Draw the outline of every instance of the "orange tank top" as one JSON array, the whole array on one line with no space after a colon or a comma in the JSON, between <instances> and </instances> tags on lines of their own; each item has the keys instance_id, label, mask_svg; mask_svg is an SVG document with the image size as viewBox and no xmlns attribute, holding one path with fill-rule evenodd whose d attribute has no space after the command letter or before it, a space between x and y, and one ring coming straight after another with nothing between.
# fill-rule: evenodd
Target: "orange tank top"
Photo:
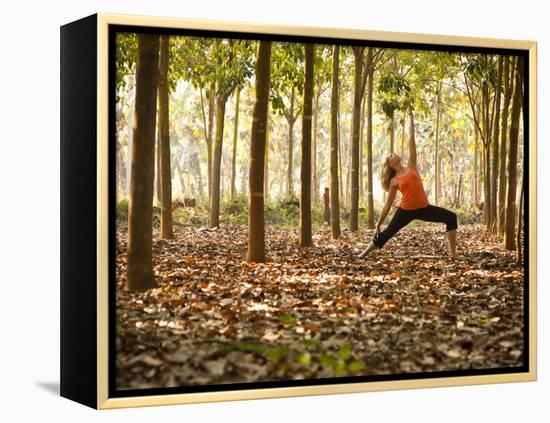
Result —
<instances>
[{"instance_id":1,"label":"orange tank top","mask_svg":"<svg viewBox=\"0 0 550 423\"><path fill-rule=\"evenodd\" d=\"M427 207L429 203L422 182L421 178L417 171L408 167L408 171L403 175L396 177L397 189L401 192L402 196L400 207L405 210L412 210Z\"/></svg>"}]
</instances>

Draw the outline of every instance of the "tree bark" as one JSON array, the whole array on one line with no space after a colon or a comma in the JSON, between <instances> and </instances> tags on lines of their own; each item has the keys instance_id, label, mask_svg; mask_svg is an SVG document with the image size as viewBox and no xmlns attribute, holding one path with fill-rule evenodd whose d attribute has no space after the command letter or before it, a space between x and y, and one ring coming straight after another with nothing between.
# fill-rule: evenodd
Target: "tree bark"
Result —
<instances>
[{"instance_id":1,"label":"tree bark","mask_svg":"<svg viewBox=\"0 0 550 423\"><path fill-rule=\"evenodd\" d=\"M301 170L301 193L300 202L299 245L302 247L309 247L313 245L312 238L311 197L311 183L312 127L313 86L314 84L314 45L309 43L305 45L305 72L303 102L302 117L302 147Z\"/></svg>"},{"instance_id":2,"label":"tree bark","mask_svg":"<svg viewBox=\"0 0 550 423\"><path fill-rule=\"evenodd\" d=\"M169 125L169 97L168 76L169 54L169 35L161 35L159 47L160 51L159 66L158 100L159 108L158 119L159 117L160 177L161 211L161 222L160 239L174 239L172 217L172 189L171 166L170 148Z\"/></svg>"},{"instance_id":3,"label":"tree bark","mask_svg":"<svg viewBox=\"0 0 550 423\"><path fill-rule=\"evenodd\" d=\"M477 208L479 205L479 193L478 184L479 180L478 175L478 134L477 130L474 127L474 179L473 183L474 195L474 206Z\"/></svg>"},{"instance_id":4,"label":"tree bark","mask_svg":"<svg viewBox=\"0 0 550 423\"><path fill-rule=\"evenodd\" d=\"M271 41L262 41L258 44L255 81L255 100L253 110L253 119L251 133L251 142L249 176L249 189L248 206L249 210L248 229L248 249L247 262L265 262L265 235L264 212L263 176L265 152L265 146L267 127L267 118L270 84Z\"/></svg>"},{"instance_id":5,"label":"tree bark","mask_svg":"<svg viewBox=\"0 0 550 423\"><path fill-rule=\"evenodd\" d=\"M522 226L523 207L524 187L524 176L522 176L521 191L520 189L519 201L518 216L516 241L517 255L517 265L521 265L523 253L522 255L522 244L521 240Z\"/></svg>"},{"instance_id":6,"label":"tree bark","mask_svg":"<svg viewBox=\"0 0 550 423\"><path fill-rule=\"evenodd\" d=\"M352 126L351 130L352 136L351 141L351 182L349 228L352 233L358 231L358 216L359 194L359 144L361 124L362 84L364 47L353 47L355 63L354 86L354 93L352 115Z\"/></svg>"},{"instance_id":7,"label":"tree bark","mask_svg":"<svg viewBox=\"0 0 550 423\"><path fill-rule=\"evenodd\" d=\"M329 225L331 221L330 202L330 196L329 189L327 186L324 191L323 199L324 205L324 222L328 225Z\"/></svg>"},{"instance_id":8,"label":"tree bark","mask_svg":"<svg viewBox=\"0 0 550 423\"><path fill-rule=\"evenodd\" d=\"M498 223L497 204L498 185L499 177L499 132L501 97L501 90L503 66L503 57L500 55L498 62L497 85L495 91L495 111L493 129L493 155L492 159L491 208L491 222L492 224L491 229L493 232L497 232L497 221Z\"/></svg>"},{"instance_id":9,"label":"tree bark","mask_svg":"<svg viewBox=\"0 0 550 423\"><path fill-rule=\"evenodd\" d=\"M222 96L217 96L216 101L216 129L213 152L212 175L211 197L209 223L209 228L219 227L220 196L221 192L220 180L221 182L221 165L223 141L224 123L226 102L226 98Z\"/></svg>"},{"instance_id":10,"label":"tree bark","mask_svg":"<svg viewBox=\"0 0 550 423\"><path fill-rule=\"evenodd\" d=\"M440 125L440 113L441 91L442 85L440 80L437 91L436 110L436 124L435 147L435 204L439 205L441 197L441 175L439 143Z\"/></svg>"},{"instance_id":11,"label":"tree bark","mask_svg":"<svg viewBox=\"0 0 550 423\"><path fill-rule=\"evenodd\" d=\"M511 59L507 57L504 64L504 101L502 113L501 125L500 158L499 163L500 167L499 172L498 212L498 232L500 236L504 236L505 224L506 187L506 168L507 146L508 124L508 118L513 86L513 78L514 73L510 61Z\"/></svg>"},{"instance_id":12,"label":"tree bark","mask_svg":"<svg viewBox=\"0 0 550 423\"><path fill-rule=\"evenodd\" d=\"M293 152L294 148L293 127L295 122L294 119L294 108L295 94L293 87L290 100L290 109L289 114L291 118L288 121L288 158L287 181L287 194L290 196L294 195L293 177L292 173L293 169Z\"/></svg>"},{"instance_id":13,"label":"tree bark","mask_svg":"<svg viewBox=\"0 0 550 423\"><path fill-rule=\"evenodd\" d=\"M317 170L317 151L318 129L318 115L320 95L320 91L316 92L314 105L313 126L312 149L312 194L313 200L316 204L319 200L320 191Z\"/></svg>"},{"instance_id":14,"label":"tree bark","mask_svg":"<svg viewBox=\"0 0 550 423\"><path fill-rule=\"evenodd\" d=\"M340 235L339 191L338 159L339 153L338 125L339 103L339 82L338 78L339 70L339 47L337 44L333 49L331 85L331 112L330 135L330 144L331 148L330 159L330 167L331 185L330 189L331 209L331 229L333 239L338 239Z\"/></svg>"},{"instance_id":15,"label":"tree bark","mask_svg":"<svg viewBox=\"0 0 550 423\"><path fill-rule=\"evenodd\" d=\"M514 240L514 234L516 211L516 204L517 166L518 141L519 135L520 117L522 105L522 83L523 63L521 58L517 58L518 64L515 75L515 82L512 100L511 122L510 126L509 137L508 168L507 199L505 224L504 245L506 249L511 250L515 249Z\"/></svg>"},{"instance_id":16,"label":"tree bark","mask_svg":"<svg viewBox=\"0 0 550 423\"><path fill-rule=\"evenodd\" d=\"M136 68L136 86L135 119L133 135L133 147L128 227L127 272L127 288L131 291L143 291L156 286L156 282L153 275L152 256L152 211L154 176L154 159L157 97L159 66L159 36L151 34L138 34L138 48Z\"/></svg>"},{"instance_id":17,"label":"tree bark","mask_svg":"<svg viewBox=\"0 0 550 423\"><path fill-rule=\"evenodd\" d=\"M367 225L370 230L375 228L374 219L373 183L372 149L373 139L372 126L373 114L372 110L373 96L373 86L374 70L372 65L373 57L372 47L369 46L367 56L368 75L367 94L367 197L368 219Z\"/></svg>"},{"instance_id":18,"label":"tree bark","mask_svg":"<svg viewBox=\"0 0 550 423\"><path fill-rule=\"evenodd\" d=\"M231 199L233 199L235 195L236 163L237 144L238 136L239 107L240 95L241 90L239 86L236 90L236 101L235 108L234 127L233 142L232 163L231 186Z\"/></svg>"},{"instance_id":19,"label":"tree bark","mask_svg":"<svg viewBox=\"0 0 550 423\"><path fill-rule=\"evenodd\" d=\"M269 140L270 136L269 117L269 102L268 104L268 108L266 126L266 134L265 149L264 172L264 201L269 201Z\"/></svg>"},{"instance_id":20,"label":"tree bark","mask_svg":"<svg viewBox=\"0 0 550 423\"><path fill-rule=\"evenodd\" d=\"M160 154L161 156L160 149L160 128L158 124L159 119L158 118L158 111L157 113L157 126L155 144L155 168L154 189L155 195L156 205L160 207L161 203L161 173Z\"/></svg>"}]
</instances>

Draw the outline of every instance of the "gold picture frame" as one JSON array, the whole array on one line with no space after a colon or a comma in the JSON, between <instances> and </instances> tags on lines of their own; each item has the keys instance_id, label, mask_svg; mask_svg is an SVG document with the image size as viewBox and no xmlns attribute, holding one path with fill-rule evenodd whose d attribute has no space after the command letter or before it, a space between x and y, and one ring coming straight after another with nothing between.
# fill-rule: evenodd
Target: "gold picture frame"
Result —
<instances>
[{"instance_id":1,"label":"gold picture frame","mask_svg":"<svg viewBox=\"0 0 550 423\"><path fill-rule=\"evenodd\" d=\"M70 204L77 200L70 188L63 189L64 178L77 177L83 169L70 163L78 155L67 146L82 131L94 124L96 142L89 151L95 154L95 173L89 175L90 181L95 179L95 189L91 194L95 200L95 209L90 217L89 228L95 228L95 239L64 237L62 228L62 267L69 266L62 274L62 367L61 394L66 397L98 409L253 399L454 386L496 383L536 381L537 377L537 268L536 264L537 220L537 43L533 41L377 31L354 29L275 25L208 20L105 14L98 14L62 27L62 104L62 146L62 174L62 223L66 234L75 228L69 218L63 219L63 196L66 200L67 216L70 212ZM109 174L109 26L124 26L153 28L221 31L245 33L385 42L521 50L527 54L529 75L528 97L529 163L528 208L528 261L525 265L528 276L528 334L528 370L524 372L453 377L446 377L304 386L274 387L269 388L136 396L109 397L109 259ZM95 96L95 121L75 130L74 106L86 99L69 98L69 93L78 83L77 69L84 69L85 64L69 69L83 52L76 53L77 45L71 45L70 40L80 38L96 48L88 57L97 67L89 71L95 79L95 86L88 99L92 105ZM71 251L81 243L93 241L93 250L86 258L92 277L87 291L95 294L90 310L77 312L69 303L78 300L82 294L69 284L75 282L71 268L78 265L74 262L69 264ZM91 367L89 378L76 383L76 369L85 365ZM92 342L95 353L75 361L70 358L89 347ZM76 334L80 320L90 330L85 334ZM95 373L95 387L91 378ZM83 24L87 29L81 30Z\"/></svg>"}]
</instances>

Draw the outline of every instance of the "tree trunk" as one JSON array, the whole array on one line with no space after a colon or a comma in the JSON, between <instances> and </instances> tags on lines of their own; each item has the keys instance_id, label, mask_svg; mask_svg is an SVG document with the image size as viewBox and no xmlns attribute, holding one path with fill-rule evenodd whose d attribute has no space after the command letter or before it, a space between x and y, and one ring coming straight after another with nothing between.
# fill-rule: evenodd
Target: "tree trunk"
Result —
<instances>
[{"instance_id":1,"label":"tree trunk","mask_svg":"<svg viewBox=\"0 0 550 423\"><path fill-rule=\"evenodd\" d=\"M231 199L233 199L235 195L235 189L236 167L236 157L237 149L238 131L239 109L240 94L241 90L239 86L236 91L235 117L234 118L234 130L232 160L231 188Z\"/></svg>"},{"instance_id":2,"label":"tree trunk","mask_svg":"<svg viewBox=\"0 0 550 423\"><path fill-rule=\"evenodd\" d=\"M329 225L331 221L330 202L330 196L329 189L327 186L324 191L323 199L324 201L324 222L328 225Z\"/></svg>"},{"instance_id":3,"label":"tree trunk","mask_svg":"<svg viewBox=\"0 0 550 423\"><path fill-rule=\"evenodd\" d=\"M159 121L160 170L161 215L161 222L160 239L174 239L172 219L172 188L170 147L169 126L169 90L168 83L169 39L169 35L161 35L160 40L159 79L158 87Z\"/></svg>"},{"instance_id":4,"label":"tree trunk","mask_svg":"<svg viewBox=\"0 0 550 423\"><path fill-rule=\"evenodd\" d=\"M440 80L437 91L436 110L436 123L435 146L435 204L439 205L441 198L441 175L439 143L440 125L440 107L441 89L442 85Z\"/></svg>"},{"instance_id":5,"label":"tree trunk","mask_svg":"<svg viewBox=\"0 0 550 423\"><path fill-rule=\"evenodd\" d=\"M157 96L159 65L159 36L151 34L138 34L138 48L136 70L136 84L135 123L133 135L133 147L130 196L129 204L127 262L127 288L131 291L143 291L156 286L156 282L153 275L152 256L152 211L154 176L154 158Z\"/></svg>"},{"instance_id":6,"label":"tree trunk","mask_svg":"<svg viewBox=\"0 0 550 423\"><path fill-rule=\"evenodd\" d=\"M491 229L493 232L497 232L497 224L498 220L497 207L497 201L499 174L499 131L500 115L501 95L501 91L503 64L503 56L499 56L498 64L497 85L495 91L495 108L493 132L493 146L492 169L492 181L491 185L492 189L491 194L491 222L492 224Z\"/></svg>"},{"instance_id":7,"label":"tree trunk","mask_svg":"<svg viewBox=\"0 0 550 423\"><path fill-rule=\"evenodd\" d=\"M213 152L212 175L211 198L209 222L209 228L219 227L219 217L220 205L221 187L220 183L221 179L221 165L223 141L224 124L226 100L223 96L218 96L216 99L216 131Z\"/></svg>"},{"instance_id":8,"label":"tree trunk","mask_svg":"<svg viewBox=\"0 0 550 423\"><path fill-rule=\"evenodd\" d=\"M515 82L512 101L511 121L510 125L509 138L508 167L507 200L506 209L504 243L505 248L512 251L515 247L514 242L514 235L516 206L515 202L516 198L517 172L517 156L521 108L522 106L522 81L523 63L521 58L518 58L518 64L515 76Z\"/></svg>"},{"instance_id":9,"label":"tree trunk","mask_svg":"<svg viewBox=\"0 0 550 423\"><path fill-rule=\"evenodd\" d=\"M339 191L338 166L339 146L338 131L339 97L339 83L338 79L339 69L339 47L337 44L333 49L331 85L331 111L330 134L330 144L331 148L330 159L330 167L331 185L330 189L331 209L331 229L333 239L338 239L340 235Z\"/></svg>"},{"instance_id":10,"label":"tree trunk","mask_svg":"<svg viewBox=\"0 0 550 423\"><path fill-rule=\"evenodd\" d=\"M154 192L155 190L155 195L156 205L160 207L161 203L161 163L160 159L161 155L160 148L161 150L160 133L160 127L158 121L160 120L157 112L157 125L155 145L155 176L154 183L155 187Z\"/></svg>"},{"instance_id":11,"label":"tree trunk","mask_svg":"<svg viewBox=\"0 0 550 423\"><path fill-rule=\"evenodd\" d=\"M517 230L516 242L517 254L517 265L521 265L523 253L522 255L522 244L521 240L522 226L523 207L524 185L524 176L522 176L522 180L519 201L518 215Z\"/></svg>"},{"instance_id":12,"label":"tree trunk","mask_svg":"<svg viewBox=\"0 0 550 423\"><path fill-rule=\"evenodd\" d=\"M484 144L484 201L484 216L486 228L489 230L491 229L491 208L490 210L491 202L491 195L490 178L491 180L490 172L491 168L490 163L490 144Z\"/></svg>"},{"instance_id":13,"label":"tree trunk","mask_svg":"<svg viewBox=\"0 0 550 423\"><path fill-rule=\"evenodd\" d=\"M362 94L361 90L363 69L363 65L364 47L353 47L355 63L354 84L354 91L352 115L351 142L351 171L350 180L351 186L350 205L349 228L350 232L356 232L358 228L359 184L359 145L361 122L361 112Z\"/></svg>"},{"instance_id":14,"label":"tree trunk","mask_svg":"<svg viewBox=\"0 0 550 423\"><path fill-rule=\"evenodd\" d=\"M484 217L486 228L490 231L492 226L491 217L492 219L491 204L491 176L490 149L491 143L490 118L489 103L490 105L489 92L489 82L484 82L482 86L483 126L484 159ZM484 65L486 69L488 66L488 61L487 56L484 56Z\"/></svg>"},{"instance_id":15,"label":"tree trunk","mask_svg":"<svg viewBox=\"0 0 550 423\"><path fill-rule=\"evenodd\" d=\"M474 127L474 179L473 183L474 195L474 205L476 209L479 205L479 193L478 184L479 180L478 175L478 133Z\"/></svg>"},{"instance_id":16,"label":"tree trunk","mask_svg":"<svg viewBox=\"0 0 550 423\"><path fill-rule=\"evenodd\" d=\"M374 72L372 64L373 56L372 47L369 47L367 57L368 74L367 97L367 197L368 219L367 225L369 229L375 229L374 218L373 184L372 148L373 140L372 126L373 114L372 110L373 96L373 84Z\"/></svg>"},{"instance_id":17,"label":"tree trunk","mask_svg":"<svg viewBox=\"0 0 550 423\"><path fill-rule=\"evenodd\" d=\"M302 247L309 247L313 245L312 240L311 196L311 183L312 127L313 85L314 87L314 44L307 43L305 46L305 72L303 102L302 117L302 141L301 180L300 215L299 232L299 245Z\"/></svg>"},{"instance_id":18,"label":"tree trunk","mask_svg":"<svg viewBox=\"0 0 550 423\"><path fill-rule=\"evenodd\" d=\"M264 201L269 201L269 140L270 136L269 115L269 102L268 107L266 127L265 155L264 166Z\"/></svg>"},{"instance_id":19,"label":"tree trunk","mask_svg":"<svg viewBox=\"0 0 550 423\"><path fill-rule=\"evenodd\" d=\"M293 177L292 173L293 169L293 152L294 148L293 144L294 108L294 101L295 97L294 88L292 88L292 92L290 102L291 102L289 115L292 118L288 120L288 158L287 181L287 194L290 196L294 195Z\"/></svg>"},{"instance_id":20,"label":"tree trunk","mask_svg":"<svg viewBox=\"0 0 550 423\"><path fill-rule=\"evenodd\" d=\"M500 158L499 163L500 167L499 172L498 212L498 232L500 236L504 236L505 224L506 187L506 168L507 146L508 122L509 110L513 86L511 76L514 76L513 69L510 65L510 58L506 57L505 60L503 78L504 76L504 101L502 113L501 125Z\"/></svg>"},{"instance_id":21,"label":"tree trunk","mask_svg":"<svg viewBox=\"0 0 550 423\"><path fill-rule=\"evenodd\" d=\"M364 129L366 117L366 111L364 91L363 89L363 95L361 107L361 112L359 142L359 192L360 204L364 205L365 198L364 181L364 165L363 161L364 155Z\"/></svg>"},{"instance_id":22,"label":"tree trunk","mask_svg":"<svg viewBox=\"0 0 550 423\"><path fill-rule=\"evenodd\" d=\"M318 113L320 96L320 92L318 90L315 96L314 108L313 123L312 151L312 196L315 203L319 202L319 184L317 170L317 151L318 129Z\"/></svg>"},{"instance_id":23,"label":"tree trunk","mask_svg":"<svg viewBox=\"0 0 550 423\"><path fill-rule=\"evenodd\" d=\"M257 53L255 91L255 100L253 110L253 119L251 133L248 206L249 210L248 229L248 250L247 261L252 262L265 262L265 239L263 181L263 176L265 152L265 144L267 128L267 118L270 83L270 69L271 41L259 41Z\"/></svg>"}]
</instances>

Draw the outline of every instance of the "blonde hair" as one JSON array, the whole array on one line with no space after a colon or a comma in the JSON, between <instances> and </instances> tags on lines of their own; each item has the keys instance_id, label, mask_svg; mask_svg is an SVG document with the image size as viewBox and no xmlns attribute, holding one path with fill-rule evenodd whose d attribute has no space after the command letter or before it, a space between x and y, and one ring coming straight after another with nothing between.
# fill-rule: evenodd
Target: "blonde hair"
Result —
<instances>
[{"instance_id":1,"label":"blonde hair","mask_svg":"<svg viewBox=\"0 0 550 423\"><path fill-rule=\"evenodd\" d=\"M396 171L390 165L389 160L389 156L384 162L380 171L380 177L382 188L387 192L389 191L390 183L391 179L396 175Z\"/></svg>"}]
</instances>

